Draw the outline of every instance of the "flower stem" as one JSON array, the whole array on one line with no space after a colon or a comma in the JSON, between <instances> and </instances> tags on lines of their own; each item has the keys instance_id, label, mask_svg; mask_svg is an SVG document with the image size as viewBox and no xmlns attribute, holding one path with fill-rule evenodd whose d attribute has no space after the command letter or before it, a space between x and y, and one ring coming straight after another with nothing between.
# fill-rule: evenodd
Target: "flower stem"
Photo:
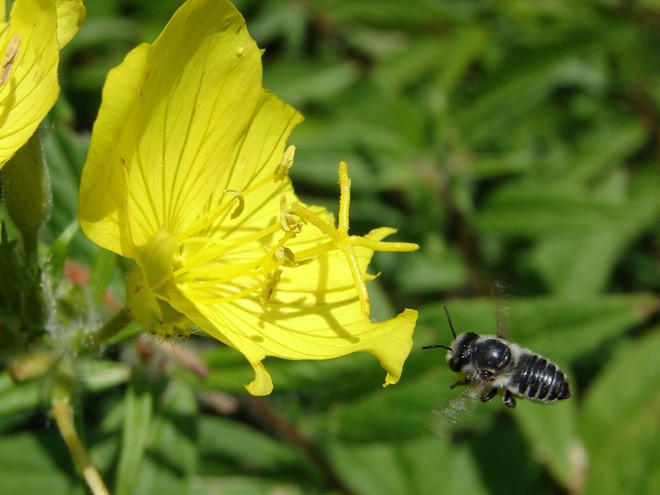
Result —
<instances>
[{"instance_id":1,"label":"flower stem","mask_svg":"<svg viewBox=\"0 0 660 495\"><path fill-rule=\"evenodd\" d=\"M71 411L69 401L65 399L54 399L52 403L52 412L63 439L67 446L76 465L80 469L87 484L94 495L108 495L109 492L96 468L93 464L76 431L74 425Z\"/></svg>"},{"instance_id":2,"label":"flower stem","mask_svg":"<svg viewBox=\"0 0 660 495\"><path fill-rule=\"evenodd\" d=\"M92 462L76 431L70 402L74 371L72 363L65 358L59 365L56 371L51 396L52 413L58 428L75 464L80 470L87 484L94 495L110 495L98 471Z\"/></svg>"},{"instance_id":3,"label":"flower stem","mask_svg":"<svg viewBox=\"0 0 660 495\"><path fill-rule=\"evenodd\" d=\"M109 320L101 327L88 335L90 345L99 345L106 342L116 335L128 325L132 321L126 308L122 308Z\"/></svg>"}]
</instances>

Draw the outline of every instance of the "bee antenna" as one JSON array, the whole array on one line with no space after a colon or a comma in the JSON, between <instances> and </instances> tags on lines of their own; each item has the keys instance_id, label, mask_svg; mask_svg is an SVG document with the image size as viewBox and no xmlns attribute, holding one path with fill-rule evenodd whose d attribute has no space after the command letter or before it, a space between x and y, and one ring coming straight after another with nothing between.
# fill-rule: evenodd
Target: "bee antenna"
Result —
<instances>
[{"instance_id":1,"label":"bee antenna","mask_svg":"<svg viewBox=\"0 0 660 495\"><path fill-rule=\"evenodd\" d=\"M439 344L434 344L436 345L431 345L423 346L422 348L423 350L427 349L438 348L442 348L451 351L452 349L451 347Z\"/></svg>"},{"instance_id":2,"label":"bee antenna","mask_svg":"<svg viewBox=\"0 0 660 495\"><path fill-rule=\"evenodd\" d=\"M451 318L448 310L446 304L443 304L443 306L447 319L448 323L454 339L456 338L456 334L454 330Z\"/></svg>"}]
</instances>

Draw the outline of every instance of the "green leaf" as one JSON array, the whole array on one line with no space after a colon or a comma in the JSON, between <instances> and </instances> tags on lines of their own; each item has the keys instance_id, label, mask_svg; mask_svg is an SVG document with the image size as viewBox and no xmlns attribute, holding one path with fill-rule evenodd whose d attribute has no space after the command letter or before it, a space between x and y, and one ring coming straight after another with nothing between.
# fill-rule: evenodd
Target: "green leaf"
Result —
<instances>
[{"instance_id":1,"label":"green leaf","mask_svg":"<svg viewBox=\"0 0 660 495\"><path fill-rule=\"evenodd\" d=\"M35 380L19 383L14 381L7 371L0 373L0 431L23 419L21 416L28 416L45 403L46 397L45 397L43 381Z\"/></svg>"},{"instance_id":2,"label":"green leaf","mask_svg":"<svg viewBox=\"0 0 660 495\"><path fill-rule=\"evenodd\" d=\"M602 291L607 285L613 268L624 250L628 241L619 230L607 227L603 229L595 228L585 228L582 233L572 232L559 232L542 240L532 252L533 262L554 292L566 295L576 295L595 294Z\"/></svg>"},{"instance_id":3,"label":"green leaf","mask_svg":"<svg viewBox=\"0 0 660 495\"><path fill-rule=\"evenodd\" d=\"M372 393L350 403L346 403L331 414L329 420L330 428L336 438L349 441L372 442L389 440L393 441L412 438L427 434L431 431L431 412L441 401L449 396L449 382L443 383L436 374L429 374L418 377L411 377L406 374L401 383L386 390L375 389ZM452 395L457 395L459 391L453 391Z\"/></svg>"},{"instance_id":4,"label":"green leaf","mask_svg":"<svg viewBox=\"0 0 660 495\"><path fill-rule=\"evenodd\" d=\"M404 258L396 257L401 266L396 269L402 274L398 283L397 288L407 295L416 294L422 295L457 288L464 285L468 275L467 270L459 254L452 248L436 244L434 238L429 236L424 244L424 252ZM384 273L392 273L386 267Z\"/></svg>"},{"instance_id":5,"label":"green leaf","mask_svg":"<svg viewBox=\"0 0 660 495\"><path fill-rule=\"evenodd\" d=\"M568 231L577 235L596 227L620 228L638 224L641 214L635 206L595 197L574 183L547 184L539 183L517 183L500 189L490 197L486 206L476 218L476 225L482 233L502 235L521 235L528 237L556 235L557 231ZM644 205L653 209L652 204Z\"/></svg>"},{"instance_id":6,"label":"green leaf","mask_svg":"<svg viewBox=\"0 0 660 495\"><path fill-rule=\"evenodd\" d=\"M146 377L136 369L132 376L126 396L125 407L125 414L122 432L121 452L116 475L116 483L115 492L119 495L128 495L134 492L143 464L144 455L147 448L150 430L153 419L153 396Z\"/></svg>"},{"instance_id":7,"label":"green leaf","mask_svg":"<svg viewBox=\"0 0 660 495\"><path fill-rule=\"evenodd\" d=\"M225 495L270 495L274 494L297 495L302 495L310 492L299 487L288 481L284 480L272 480L255 477L241 476L236 475L228 476L223 476L215 475L213 476L198 476L193 479L190 486L190 493L198 495L212 494L217 493Z\"/></svg>"},{"instance_id":8,"label":"green leaf","mask_svg":"<svg viewBox=\"0 0 660 495\"><path fill-rule=\"evenodd\" d=\"M131 379L131 369L128 364L110 361L86 360L81 360L76 364L80 375L80 380L86 391L92 393L105 390L127 382Z\"/></svg>"},{"instance_id":9,"label":"green leaf","mask_svg":"<svg viewBox=\"0 0 660 495\"><path fill-rule=\"evenodd\" d=\"M358 77L358 70L354 63L345 61L302 63L292 59L288 64L281 65L273 68L265 74L265 87L269 88L285 101L294 105L299 106L310 101L325 99L345 89L356 81Z\"/></svg>"},{"instance_id":10,"label":"green leaf","mask_svg":"<svg viewBox=\"0 0 660 495\"><path fill-rule=\"evenodd\" d=\"M158 396L150 423L143 422L148 433L144 450L132 493L160 495L175 495L186 492L192 477L198 470L198 414L195 394L188 386L171 379Z\"/></svg>"},{"instance_id":11,"label":"green leaf","mask_svg":"<svg viewBox=\"0 0 660 495\"><path fill-rule=\"evenodd\" d=\"M585 476L586 467L586 450L580 439L577 429L577 413L578 409L575 399L570 399L551 405L542 405L522 400L518 401L517 408L512 414L530 443L534 457L542 464L546 466L556 481L569 491L577 490Z\"/></svg>"},{"instance_id":12,"label":"green leaf","mask_svg":"<svg viewBox=\"0 0 660 495\"><path fill-rule=\"evenodd\" d=\"M112 278L116 273L117 254L106 250L98 250L92 271L90 275L90 290L93 300L97 303L101 303Z\"/></svg>"},{"instance_id":13,"label":"green leaf","mask_svg":"<svg viewBox=\"0 0 660 495\"><path fill-rule=\"evenodd\" d=\"M660 425L658 421L660 414L660 391L657 386L660 381L660 360L656 359L660 352L660 328L656 327L650 334L622 347L595 382L585 398L581 414L581 429L585 443L590 453L589 474L586 494L616 494L620 493L651 494L656 492L660 475Z\"/></svg>"},{"instance_id":14,"label":"green leaf","mask_svg":"<svg viewBox=\"0 0 660 495\"><path fill-rule=\"evenodd\" d=\"M455 112L458 117L458 125L471 145L478 145L494 138L501 138L501 134L509 131L509 127L526 114L541 106L553 87L562 83L562 74L572 62L572 58L585 46L578 43L572 42L554 46L549 46L522 54L518 53L516 59L502 65L501 70L491 77L485 77L481 84L487 89L465 100L457 98L453 104L459 106Z\"/></svg>"},{"instance_id":15,"label":"green leaf","mask_svg":"<svg viewBox=\"0 0 660 495\"><path fill-rule=\"evenodd\" d=\"M42 493L51 495L75 495L87 493L82 484L73 471L73 466L69 458L69 453L55 428L44 431L3 436L0 446L0 485L3 495L21 495Z\"/></svg>"},{"instance_id":16,"label":"green leaf","mask_svg":"<svg viewBox=\"0 0 660 495\"><path fill-rule=\"evenodd\" d=\"M312 464L309 457L289 443L280 441L244 424L224 418L218 417L203 416L200 421L199 441L200 465L198 475L217 480L218 485L228 483L240 473L257 477L265 484L282 485L284 479L297 480L302 485L308 485L312 482L318 482L323 479L317 467Z\"/></svg>"},{"instance_id":17,"label":"green leaf","mask_svg":"<svg viewBox=\"0 0 660 495\"><path fill-rule=\"evenodd\" d=\"M399 27L404 27L414 30L426 26L433 26L439 24L443 21L452 20L457 21L468 19L482 9L480 2L466 1L455 4L447 4L443 2L428 2L421 0L410 0L404 3L394 0L380 0L376 3L368 0L354 0L350 2L345 2L341 0L322 0L314 2L323 7L326 15L331 15L337 22L344 23L355 21L367 21L378 25L382 24Z\"/></svg>"},{"instance_id":18,"label":"green leaf","mask_svg":"<svg viewBox=\"0 0 660 495\"><path fill-rule=\"evenodd\" d=\"M194 391L188 386L175 380L171 380L161 395L158 402L149 444L149 457L156 459L160 467L160 471L172 472L181 478L190 478L197 470L198 414L197 401ZM139 493L146 493L144 483Z\"/></svg>"},{"instance_id":19,"label":"green leaf","mask_svg":"<svg viewBox=\"0 0 660 495\"><path fill-rule=\"evenodd\" d=\"M409 442L375 442L367 444L355 444L333 440L327 447L329 458L344 482L356 493L363 495L397 495L407 493L432 494L484 494L489 492L478 474L479 469L467 445L454 445L435 436L428 435Z\"/></svg>"},{"instance_id":20,"label":"green leaf","mask_svg":"<svg viewBox=\"0 0 660 495\"><path fill-rule=\"evenodd\" d=\"M50 273L52 274L54 286L58 282L63 274L63 270L69 249L69 247L74 237L79 231L79 224L77 220L67 226L53 243L51 248L50 267Z\"/></svg>"}]
</instances>

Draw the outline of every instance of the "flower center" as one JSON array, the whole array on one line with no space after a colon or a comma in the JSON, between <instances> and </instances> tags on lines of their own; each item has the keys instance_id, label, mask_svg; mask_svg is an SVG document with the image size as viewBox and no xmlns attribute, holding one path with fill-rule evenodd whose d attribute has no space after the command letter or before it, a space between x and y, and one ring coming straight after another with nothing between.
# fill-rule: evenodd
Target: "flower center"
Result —
<instances>
[{"instance_id":1,"label":"flower center","mask_svg":"<svg viewBox=\"0 0 660 495\"><path fill-rule=\"evenodd\" d=\"M224 190L226 200L200 217L179 236L180 249L175 258L173 276L177 285L184 285L190 297L208 304L220 304L240 299L253 300L257 305L270 301L275 295L283 267L293 268L314 261L318 256L338 249L346 259L364 315L369 315L370 303L366 285L367 276L361 271L354 248L358 246L378 251L411 251L418 248L417 244L378 241L364 237L349 235L350 180L346 163L341 162L339 166L340 199L338 223L336 227L299 202L288 203L284 194L280 200L280 216L274 215L261 226L255 221L262 212L250 210L250 200L257 200L264 187L275 182L282 182L284 193L288 185L284 183L293 160L294 149L291 145L285 153L281 163L272 174L252 184L242 191ZM286 246L307 224L314 227L327 237L327 241L306 249L293 250ZM241 236L226 223L245 215L255 215L247 223L253 228L240 230Z\"/></svg>"}]
</instances>

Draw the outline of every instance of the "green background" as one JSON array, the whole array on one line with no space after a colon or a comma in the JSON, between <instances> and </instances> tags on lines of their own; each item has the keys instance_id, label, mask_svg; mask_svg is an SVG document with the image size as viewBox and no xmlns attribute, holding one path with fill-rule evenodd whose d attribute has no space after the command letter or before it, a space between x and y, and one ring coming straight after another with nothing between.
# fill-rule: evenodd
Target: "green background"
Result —
<instances>
[{"instance_id":1,"label":"green background","mask_svg":"<svg viewBox=\"0 0 660 495\"><path fill-rule=\"evenodd\" d=\"M112 493L120 494L531 494L660 494L660 333L658 327L660 276L660 3L656 0L638 1L305 0L236 2L264 53L264 84L307 117L289 140L298 147L292 177L297 192L308 202L337 210L337 162L348 161L353 185L351 228L357 234L385 224L399 229L396 239L419 243L422 249L412 254L377 254L371 271L383 274L369 286L375 319L385 319L408 306L420 311L414 346L399 384L382 389L383 371L370 355L357 355L328 362L267 361L276 389L268 398L247 397L242 387L253 373L240 354L202 336L169 345L143 335L108 347L102 355L75 357L76 415L81 434ZM105 75L139 42L154 40L180 2L86 0L88 18L61 56L62 96L50 116L46 145L54 196L52 217L43 235L44 250L50 253L60 309L80 328L111 314L97 305L107 290L121 302L121 260L94 247L75 227L78 182ZM457 331L496 332L496 317L503 315L510 339L551 359L570 376L573 398L549 407L519 400L516 410L506 410L499 397L468 412L459 426L438 435L433 412L461 392L448 389L457 377L446 367L443 351L421 351L421 346L451 340L441 303L447 304ZM4 371L0 375L0 494L71 494L87 492L48 413L48 378L16 382ZM186 367L186 357L209 366L206 380ZM89 269L91 283L74 284L75 274L86 276Z\"/></svg>"}]
</instances>

